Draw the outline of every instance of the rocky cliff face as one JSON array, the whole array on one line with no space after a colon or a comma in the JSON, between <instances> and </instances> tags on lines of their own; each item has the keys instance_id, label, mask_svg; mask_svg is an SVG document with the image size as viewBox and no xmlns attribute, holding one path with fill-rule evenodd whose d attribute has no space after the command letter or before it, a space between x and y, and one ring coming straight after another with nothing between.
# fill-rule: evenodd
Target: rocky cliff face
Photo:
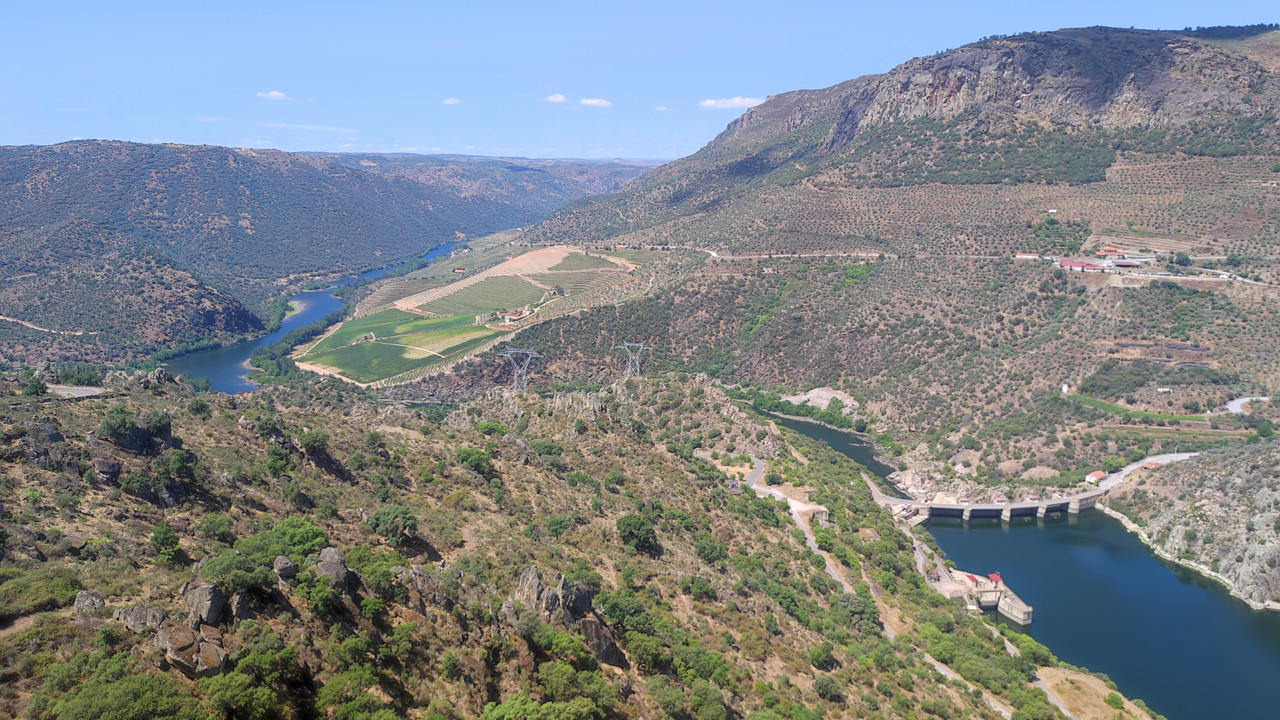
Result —
<instances>
[{"instance_id":1,"label":"rocky cliff face","mask_svg":"<svg viewBox=\"0 0 1280 720\"><path fill-rule=\"evenodd\" d=\"M1151 542L1168 556L1213 572L1229 583L1233 591L1251 604L1280 606L1280 443L1274 442L1214 452L1162 468L1115 491L1111 506L1136 520Z\"/></svg>"},{"instance_id":2,"label":"rocky cliff face","mask_svg":"<svg viewBox=\"0 0 1280 720\"><path fill-rule=\"evenodd\" d=\"M933 183L951 185L1083 184L1104 182L1120 151L1159 154L1169 159L1190 157L1273 156L1280 154L1280 83L1272 77L1280 63L1280 31L1269 26L1176 32L1090 28L993 38L931 56L913 59L885 73L860 77L826 89L785 92L746 112L699 152L657 169L608 198L576 203L551 216L525 237L535 242L610 240L630 232L641 243L682 242L688 236L716 240L726 222L708 222L706 228L652 228L684 219L752 213L785 218L776 208L811 204L791 226L807 224L806 218L850 215L829 193L856 189L906 187ZM884 205L884 198L855 198L846 202ZM748 232L736 232L721 245L727 248ZM966 200L958 214L967 218L974 203ZM840 227L837 235L864 234L851 227ZM792 230L811 238L814 228ZM883 237L883 227L868 229Z\"/></svg>"},{"instance_id":3,"label":"rocky cliff face","mask_svg":"<svg viewBox=\"0 0 1280 720\"><path fill-rule=\"evenodd\" d=\"M820 91L803 91L777 96L745 113L718 138L716 143L757 142L765 135L792 133L811 123L830 126L819 146L823 152L834 152L871 127L921 119L948 121L968 115L974 123L1011 120L1030 121L1054 127L1096 124L1107 129L1174 128L1218 118L1264 116L1280 105L1280 84L1270 82L1263 52L1252 48L1248 54L1194 34L1089 27L985 40L934 56L913 59L884 74L863 77ZM1280 45L1280 31L1272 30L1260 39L1263 46Z\"/></svg>"}]
</instances>

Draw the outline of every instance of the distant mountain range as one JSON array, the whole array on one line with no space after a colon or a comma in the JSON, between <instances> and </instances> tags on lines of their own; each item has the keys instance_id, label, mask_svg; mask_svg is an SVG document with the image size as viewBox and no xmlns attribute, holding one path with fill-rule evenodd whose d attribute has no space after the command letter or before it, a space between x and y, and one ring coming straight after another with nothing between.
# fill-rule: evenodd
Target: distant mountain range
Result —
<instances>
[{"instance_id":1,"label":"distant mountain range","mask_svg":"<svg viewBox=\"0 0 1280 720\"><path fill-rule=\"evenodd\" d=\"M157 347L200 339L222 330L241 332L259 326L264 301L303 277L353 271L402 260L445 242L531 224L565 203L583 196L616 190L649 168L620 162L397 155L310 155L269 150L78 140L54 146L0 147L0 315L23 320L52 333L0 320L0 351L21 345L28 356L42 347L75 345L94 332L109 334L113 344L134 348Z\"/></svg>"}]
</instances>

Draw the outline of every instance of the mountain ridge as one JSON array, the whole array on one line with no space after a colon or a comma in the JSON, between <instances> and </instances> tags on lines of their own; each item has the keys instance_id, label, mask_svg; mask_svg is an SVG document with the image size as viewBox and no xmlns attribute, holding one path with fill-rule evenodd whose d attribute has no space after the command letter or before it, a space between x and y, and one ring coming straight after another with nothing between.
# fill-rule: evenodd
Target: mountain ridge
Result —
<instances>
[{"instance_id":1,"label":"mountain ridge","mask_svg":"<svg viewBox=\"0 0 1280 720\"><path fill-rule=\"evenodd\" d=\"M64 336L41 336L12 323L0 323L0 348L13 360L15 345L42 349L46 359L110 360L210 337L225 330L240 332L262 327L267 299L297 287L304 279L358 271L413 257L441 244L532 223L572 199L617 188L645 170L644 166L511 159L439 159L423 156L395 161L396 172L360 165L360 159L259 149L81 140L47 146L0 146L0 296L8 316L61 331L110 332L123 352ZM124 308L150 278L128 271L156 263L191 293L176 293L165 287L157 302ZM119 260L100 282L104 258ZM197 298L215 299L215 309Z\"/></svg>"}]
</instances>

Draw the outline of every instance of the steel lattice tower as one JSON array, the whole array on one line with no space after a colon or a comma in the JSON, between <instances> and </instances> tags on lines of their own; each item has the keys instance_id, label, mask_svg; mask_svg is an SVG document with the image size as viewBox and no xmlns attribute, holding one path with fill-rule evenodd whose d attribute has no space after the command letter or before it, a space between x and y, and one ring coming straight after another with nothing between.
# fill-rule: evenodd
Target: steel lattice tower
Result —
<instances>
[{"instance_id":1,"label":"steel lattice tower","mask_svg":"<svg viewBox=\"0 0 1280 720\"><path fill-rule=\"evenodd\" d=\"M615 349L621 349L626 351L628 355L628 367L626 373L626 377L641 376L641 355L646 350L653 349L644 342L638 342L624 341L620 345L615 347Z\"/></svg>"},{"instance_id":2,"label":"steel lattice tower","mask_svg":"<svg viewBox=\"0 0 1280 720\"><path fill-rule=\"evenodd\" d=\"M532 360L544 357L532 349L519 349L509 348L496 355L507 358L513 368L512 389L521 390L527 388L527 372Z\"/></svg>"}]
</instances>

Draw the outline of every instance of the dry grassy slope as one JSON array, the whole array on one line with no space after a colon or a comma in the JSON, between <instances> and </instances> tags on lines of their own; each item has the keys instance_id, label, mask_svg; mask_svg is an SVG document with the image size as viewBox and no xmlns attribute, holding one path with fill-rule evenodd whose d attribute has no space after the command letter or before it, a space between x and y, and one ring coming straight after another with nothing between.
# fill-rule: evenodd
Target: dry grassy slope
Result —
<instances>
[{"instance_id":1,"label":"dry grassy slope","mask_svg":"<svg viewBox=\"0 0 1280 720\"><path fill-rule=\"evenodd\" d=\"M993 717L984 704L931 671L916 648L927 647L1012 705L1044 704L1022 689L1021 672L985 626L924 588L912 569L908 543L870 499L843 456L811 446L809 464L792 479L817 491L816 499L832 509L834 543L850 553L850 582L867 582L895 624L917 629L890 645L872 624L846 607L783 514L726 494L722 475L675 455L700 435L708 446L766 454L782 452L781 439L728 405L720 392L700 381L671 378L628 383L595 394L489 395L459 409L441 426L403 409L371 406L349 387L327 380L231 400L212 398L209 420L187 410L190 397L173 384L75 403L16 403L5 418L2 469L7 543L0 584L9 613L67 605L79 586L100 592L110 611L139 601L185 616L178 589L193 576L190 562L228 547L201 531L209 512L229 517L228 535L242 539L295 515L319 524L350 560L370 548L375 557L393 551L371 533L366 514L390 502L410 506L420 529L394 562L421 568L425 574L408 595L362 615L357 603L373 595L374 573L331 610L318 609L305 584L282 585L250 603L257 624L228 620L220 624L233 661L263 647L265 626L306 665L289 666L258 702L306 709L318 697L325 703L356 702L367 695L409 717L476 717L484 705L530 691L545 702L591 688L607 717L656 717L661 706L676 714L723 701L739 716L771 706L776 717L804 718L819 708L829 717L915 717L927 709L952 716ZM548 651L531 650L500 609L525 568L539 566L545 583L557 569L589 583L592 569L613 598L633 598L645 621L602 594L595 601L630 657L630 668L579 675L567 690L550 684ZM79 675L58 663L85 661L93 643L152 662L159 651L106 617L49 613L0 634L0 706L16 716L31 697L74 697ZM115 459L126 474L155 475L154 459L88 437L110 405L119 401L135 413L166 413L195 466L193 477L168 488L176 504L157 503L94 475L92 459ZM618 517L644 512L656 525L660 552L631 552L616 538ZM163 520L178 532L181 550L175 563L159 563L147 542L151 529ZM486 480L458 463L457 449L489 444L498 481ZM305 428L328 433L327 452L306 457L294 444ZM642 640L624 629L640 629L657 644L657 672L643 668ZM179 693L208 697L215 690L161 670ZM816 676L832 676L839 698L822 700L810 688ZM826 640L833 642L833 659L818 671L807 655ZM507 422L514 435L482 435L476 422ZM552 515L571 518L559 539L546 535ZM287 467L269 466L272 446L287 448ZM449 654L458 657L459 675L447 676L439 668ZM350 682L353 694L314 689ZM869 526L884 540L864 541L857 531ZM640 439L646 432L668 441L667 447ZM69 679L45 685L53 673Z\"/></svg>"},{"instance_id":2,"label":"dry grassy slope","mask_svg":"<svg viewBox=\"0 0 1280 720\"><path fill-rule=\"evenodd\" d=\"M1182 363L1206 364L1238 380L1237 384L1180 388L1176 397L1155 396L1153 386L1135 394L1134 409L1184 414L1182 403L1195 399L1209 409L1223 402L1225 393L1249 394L1280 379L1266 362L1279 335L1274 294L1238 284L1164 285L1143 279L1135 285L1113 284L1111 277L1057 273L1046 265L1005 260L929 259L875 261L866 279L848 278L857 265L849 259L774 259L708 262L647 298L528 329L518 342L544 353L533 374L542 383L606 382L622 373L621 355L613 349L621 340L646 340L653 348L645 367L703 370L728 382L749 381L798 388L830 385L843 388L861 401L863 417L913 447L922 439L931 443L917 457L937 461L950 457L962 435L977 436L982 465L989 469L1016 460L1006 474L1020 475L1023 462L1072 470L1126 450L1098 437L1120 421L1056 399L1063 383L1075 388L1109 358L1132 362L1144 358L1169 366ZM457 377L438 378L399 390L398 398L438 397L506 382L501 366L490 360L459 368ZM1168 345L1198 345L1209 351L1178 350Z\"/></svg>"},{"instance_id":3,"label":"dry grassy slope","mask_svg":"<svg viewBox=\"0 0 1280 720\"><path fill-rule=\"evenodd\" d=\"M1280 448L1274 440L1258 444L1211 453L1149 473L1113 492L1112 507L1136 519L1157 549L1175 558L1193 563L1226 579L1233 591L1251 603L1280 602L1280 470Z\"/></svg>"},{"instance_id":4,"label":"dry grassy slope","mask_svg":"<svg viewBox=\"0 0 1280 720\"><path fill-rule=\"evenodd\" d=\"M167 347L226 334L238 335L262 329L262 322L231 295L209 286L191 274L151 257L121 246L91 257L81 257L20 277L0 281L0 306L19 319L53 332L39 332L9 321L0 321L0 360L27 365L72 358L95 363L115 363L132 357L137 348Z\"/></svg>"}]
</instances>

